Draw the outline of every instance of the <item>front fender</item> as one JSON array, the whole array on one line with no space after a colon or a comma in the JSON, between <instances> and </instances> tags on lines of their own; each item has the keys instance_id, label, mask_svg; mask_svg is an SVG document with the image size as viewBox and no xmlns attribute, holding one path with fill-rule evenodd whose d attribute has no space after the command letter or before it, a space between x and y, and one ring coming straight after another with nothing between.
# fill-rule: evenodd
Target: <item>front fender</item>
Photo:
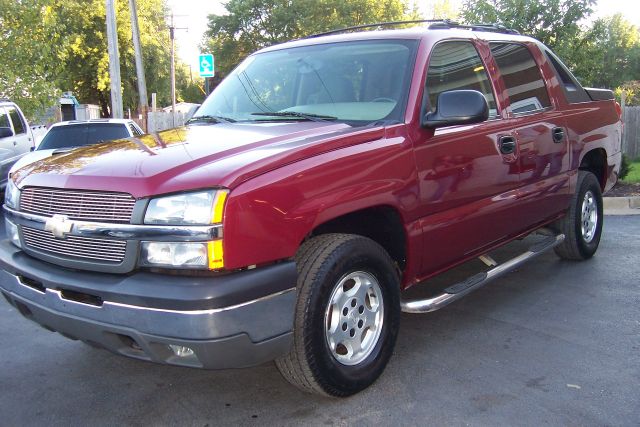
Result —
<instances>
[{"instance_id":1,"label":"front fender","mask_svg":"<svg viewBox=\"0 0 640 427\"><path fill-rule=\"evenodd\" d=\"M304 238L318 225L345 214L373 206L386 205L396 208L405 222L409 220L417 202L416 168L410 142L402 136L383 138L329 152L284 166L243 183L231 192L225 211L224 226L224 254L226 268L233 269L262 264L293 257Z\"/></svg>"}]
</instances>

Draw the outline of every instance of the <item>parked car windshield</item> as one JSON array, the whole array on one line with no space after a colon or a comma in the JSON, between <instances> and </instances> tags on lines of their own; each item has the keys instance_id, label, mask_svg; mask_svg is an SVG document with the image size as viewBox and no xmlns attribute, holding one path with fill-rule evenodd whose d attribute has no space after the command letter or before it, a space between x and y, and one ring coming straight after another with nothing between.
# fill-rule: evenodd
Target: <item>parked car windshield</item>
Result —
<instances>
[{"instance_id":1,"label":"parked car windshield","mask_svg":"<svg viewBox=\"0 0 640 427\"><path fill-rule=\"evenodd\" d=\"M124 123L85 123L83 124L77 124L52 127L45 136L36 150L55 149L89 145L104 141L129 137L130 135Z\"/></svg>"},{"instance_id":2,"label":"parked car windshield","mask_svg":"<svg viewBox=\"0 0 640 427\"><path fill-rule=\"evenodd\" d=\"M367 40L324 44L290 48L254 54L241 63L214 91L203 104L192 120L205 122L246 121L338 120L356 125L381 120L402 121L414 60L417 42L413 40Z\"/></svg>"}]
</instances>

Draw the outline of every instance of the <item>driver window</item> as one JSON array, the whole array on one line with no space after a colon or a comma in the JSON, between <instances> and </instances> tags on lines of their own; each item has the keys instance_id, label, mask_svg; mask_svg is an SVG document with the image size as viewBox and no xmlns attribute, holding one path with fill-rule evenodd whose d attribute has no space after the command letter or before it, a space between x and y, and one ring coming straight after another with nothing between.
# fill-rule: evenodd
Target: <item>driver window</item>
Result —
<instances>
[{"instance_id":1,"label":"driver window","mask_svg":"<svg viewBox=\"0 0 640 427\"><path fill-rule=\"evenodd\" d=\"M453 90L476 90L483 94L487 100L489 108L489 119L497 117L497 109L493 90L483 63L472 43L464 41L450 41L437 44L432 51L426 81L426 91L429 103L428 108L433 113L436 109L438 95L443 92Z\"/></svg>"}]
</instances>

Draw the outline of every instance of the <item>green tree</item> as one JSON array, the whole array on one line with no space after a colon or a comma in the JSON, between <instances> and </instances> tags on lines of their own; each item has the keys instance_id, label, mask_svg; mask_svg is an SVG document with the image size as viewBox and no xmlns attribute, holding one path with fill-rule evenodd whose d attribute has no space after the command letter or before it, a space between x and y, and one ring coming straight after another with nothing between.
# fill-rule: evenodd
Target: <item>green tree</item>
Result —
<instances>
[{"instance_id":1,"label":"green tree","mask_svg":"<svg viewBox=\"0 0 640 427\"><path fill-rule=\"evenodd\" d=\"M579 35L581 30L578 23L593 12L592 8L597 0L466 0L463 4L461 11L461 18L468 23L497 23L534 37L556 51L563 56L567 42Z\"/></svg>"},{"instance_id":2,"label":"green tree","mask_svg":"<svg viewBox=\"0 0 640 427\"><path fill-rule=\"evenodd\" d=\"M60 71L60 54L64 47L63 32L64 24L58 20L53 2L46 0L0 0L0 97L7 97L18 103L28 117L32 117L37 112L52 104L58 95L59 91L51 77Z\"/></svg>"},{"instance_id":3,"label":"green tree","mask_svg":"<svg viewBox=\"0 0 640 427\"><path fill-rule=\"evenodd\" d=\"M110 87L109 62L106 37L105 0L0 0L0 96L9 97L19 103L30 117L56 102L57 97L61 91L72 91L82 103L100 104L103 115L108 116L110 107ZM157 92L159 105L170 105L170 51L169 30L164 18L167 12L165 0L137 0L138 14L148 93ZM137 81L128 5L128 1L120 0L117 4L117 17L121 75L124 108L136 111L138 103ZM188 69L178 61L176 77L177 99L202 100L197 95L199 88L189 77Z\"/></svg>"},{"instance_id":4,"label":"green tree","mask_svg":"<svg viewBox=\"0 0 640 427\"><path fill-rule=\"evenodd\" d=\"M617 14L612 16L595 20L590 28L574 41L570 58L574 71L584 84L597 87L616 88L627 82L634 80L640 80L640 33L638 29L624 18L622 14Z\"/></svg>"},{"instance_id":5,"label":"green tree","mask_svg":"<svg viewBox=\"0 0 640 427\"><path fill-rule=\"evenodd\" d=\"M90 0L83 2L71 0L62 0L66 3L58 11L60 20L66 22L66 29L69 42L64 52L63 71L57 80L58 85L64 90L73 91L81 102L100 104L104 116L109 115L110 93L109 59L107 49L105 14L105 0ZM164 19L166 8L163 0L137 0L139 24L147 87L147 93L158 92L158 102L162 105L170 104L170 89L169 72L170 68L169 33L167 25ZM128 5L127 1L118 1L116 13L124 110L136 111L138 103L136 72Z\"/></svg>"},{"instance_id":6,"label":"green tree","mask_svg":"<svg viewBox=\"0 0 640 427\"><path fill-rule=\"evenodd\" d=\"M407 2L402 0L230 0L224 5L228 13L224 15L209 15L208 30L203 39L202 50L216 54L216 65L223 73L227 73L245 57L258 49L274 44L316 33L349 26L395 20L414 19L418 16L417 11L409 7Z\"/></svg>"}]
</instances>

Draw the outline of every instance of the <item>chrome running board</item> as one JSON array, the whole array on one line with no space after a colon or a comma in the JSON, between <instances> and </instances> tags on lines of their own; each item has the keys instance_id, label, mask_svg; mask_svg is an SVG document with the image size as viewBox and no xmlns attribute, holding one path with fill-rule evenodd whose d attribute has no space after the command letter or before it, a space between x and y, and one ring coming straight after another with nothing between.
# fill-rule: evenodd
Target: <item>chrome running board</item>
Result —
<instances>
[{"instance_id":1,"label":"chrome running board","mask_svg":"<svg viewBox=\"0 0 640 427\"><path fill-rule=\"evenodd\" d=\"M470 293L475 290L480 288L491 281L515 269L528 261L562 243L566 237L563 233L558 235L550 236L539 242L534 244L525 252L501 264L497 265L489 270L470 277L463 281L446 288L442 294L426 299L409 301L401 300L401 311L408 313L426 313L438 310ZM489 260L494 261L489 257L484 256L483 262L490 264Z\"/></svg>"}]
</instances>

